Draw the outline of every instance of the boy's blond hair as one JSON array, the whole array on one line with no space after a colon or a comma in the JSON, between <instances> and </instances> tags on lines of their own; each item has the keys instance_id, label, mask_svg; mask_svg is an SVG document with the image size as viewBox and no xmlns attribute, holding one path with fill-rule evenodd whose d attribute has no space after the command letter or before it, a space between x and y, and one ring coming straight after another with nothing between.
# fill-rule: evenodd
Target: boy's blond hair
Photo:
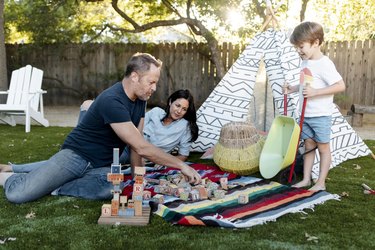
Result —
<instances>
[{"instance_id":1,"label":"boy's blond hair","mask_svg":"<svg viewBox=\"0 0 375 250\"><path fill-rule=\"evenodd\" d=\"M323 28L320 24L313 22L304 22L295 27L295 28L291 36L290 37L290 42L294 45L299 45L304 42L314 43L318 38L320 46L323 43L324 39L324 33Z\"/></svg>"}]
</instances>

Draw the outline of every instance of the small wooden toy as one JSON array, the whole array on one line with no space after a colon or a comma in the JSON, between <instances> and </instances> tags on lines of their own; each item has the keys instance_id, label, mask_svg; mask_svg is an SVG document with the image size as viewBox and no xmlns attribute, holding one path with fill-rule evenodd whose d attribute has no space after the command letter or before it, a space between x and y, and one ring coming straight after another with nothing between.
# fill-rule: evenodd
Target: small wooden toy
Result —
<instances>
[{"instance_id":1,"label":"small wooden toy","mask_svg":"<svg viewBox=\"0 0 375 250\"><path fill-rule=\"evenodd\" d=\"M214 197L218 199L224 198L225 196L225 191L223 190L218 190L220 189L214 191Z\"/></svg>"},{"instance_id":2,"label":"small wooden toy","mask_svg":"<svg viewBox=\"0 0 375 250\"><path fill-rule=\"evenodd\" d=\"M127 196L125 196L121 195L120 197L120 201L121 207L124 211L125 210L125 206L127 202Z\"/></svg>"},{"instance_id":3,"label":"small wooden toy","mask_svg":"<svg viewBox=\"0 0 375 250\"><path fill-rule=\"evenodd\" d=\"M249 201L248 195L244 194L240 194L238 197L238 203L241 204L247 204Z\"/></svg>"},{"instance_id":4,"label":"small wooden toy","mask_svg":"<svg viewBox=\"0 0 375 250\"><path fill-rule=\"evenodd\" d=\"M142 199L140 200L135 200L134 205L135 203L135 216L142 216L143 212L142 205Z\"/></svg>"},{"instance_id":5,"label":"small wooden toy","mask_svg":"<svg viewBox=\"0 0 375 250\"><path fill-rule=\"evenodd\" d=\"M111 205L109 204L104 204L102 205L101 216L104 217L110 217L111 215Z\"/></svg>"},{"instance_id":6,"label":"small wooden toy","mask_svg":"<svg viewBox=\"0 0 375 250\"><path fill-rule=\"evenodd\" d=\"M201 184L205 186L206 184L206 182L207 178L203 178L202 180L201 178Z\"/></svg>"},{"instance_id":7,"label":"small wooden toy","mask_svg":"<svg viewBox=\"0 0 375 250\"><path fill-rule=\"evenodd\" d=\"M163 186L161 185L166 185L170 182L168 180L164 179L160 179L159 181L159 185Z\"/></svg>"},{"instance_id":8,"label":"small wooden toy","mask_svg":"<svg viewBox=\"0 0 375 250\"><path fill-rule=\"evenodd\" d=\"M131 198L129 201L128 199L128 208L134 209L134 202Z\"/></svg>"},{"instance_id":9,"label":"small wooden toy","mask_svg":"<svg viewBox=\"0 0 375 250\"><path fill-rule=\"evenodd\" d=\"M181 197L179 198L185 201L188 201L189 197L189 192L181 192L179 197Z\"/></svg>"},{"instance_id":10,"label":"small wooden toy","mask_svg":"<svg viewBox=\"0 0 375 250\"><path fill-rule=\"evenodd\" d=\"M222 189L227 190L228 188L228 178L224 177L222 178L220 178L220 184L222 188Z\"/></svg>"},{"instance_id":11,"label":"small wooden toy","mask_svg":"<svg viewBox=\"0 0 375 250\"><path fill-rule=\"evenodd\" d=\"M143 200L147 200L146 201L151 199L151 192L147 190L146 189L143 193Z\"/></svg>"},{"instance_id":12,"label":"small wooden toy","mask_svg":"<svg viewBox=\"0 0 375 250\"><path fill-rule=\"evenodd\" d=\"M163 204L164 202L164 196L160 194L157 194L152 197L152 201L153 201L159 204Z\"/></svg>"},{"instance_id":13,"label":"small wooden toy","mask_svg":"<svg viewBox=\"0 0 375 250\"><path fill-rule=\"evenodd\" d=\"M135 217L135 209L133 208L129 208L125 210L125 215L124 213L125 217Z\"/></svg>"},{"instance_id":14,"label":"small wooden toy","mask_svg":"<svg viewBox=\"0 0 375 250\"><path fill-rule=\"evenodd\" d=\"M200 199L203 200L208 199L208 194L207 189L203 186L199 186L198 188L197 186L197 191L198 189Z\"/></svg>"},{"instance_id":15,"label":"small wooden toy","mask_svg":"<svg viewBox=\"0 0 375 250\"><path fill-rule=\"evenodd\" d=\"M113 199L112 198L111 207L111 216L116 216L118 215L119 205L119 200Z\"/></svg>"},{"instance_id":16,"label":"small wooden toy","mask_svg":"<svg viewBox=\"0 0 375 250\"><path fill-rule=\"evenodd\" d=\"M197 189L193 189L190 193L190 197L192 201L196 201L201 199L200 198L199 191Z\"/></svg>"}]
</instances>

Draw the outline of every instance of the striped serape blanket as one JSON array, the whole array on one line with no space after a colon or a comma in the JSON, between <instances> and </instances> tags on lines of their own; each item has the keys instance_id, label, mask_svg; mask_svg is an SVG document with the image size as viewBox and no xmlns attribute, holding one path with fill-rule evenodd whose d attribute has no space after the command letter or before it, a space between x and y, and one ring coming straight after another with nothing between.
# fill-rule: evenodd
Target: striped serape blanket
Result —
<instances>
[{"instance_id":1,"label":"striped serape blanket","mask_svg":"<svg viewBox=\"0 0 375 250\"><path fill-rule=\"evenodd\" d=\"M335 194L331 194L325 191L314 192L303 189L290 187L276 182L255 177L241 176L237 176L233 174L220 171L217 167L200 164L191 164L197 170L204 179L206 177L218 183L221 177L228 177L228 184L237 183L242 183L228 190L224 198L216 200L184 201L172 196L164 196L165 200L164 204L158 204L150 202L153 213L160 216L172 224L186 225L213 226L232 228L245 228L273 221L285 214L292 213L301 212L306 209L313 209L315 205L321 204L328 200L339 200L339 196ZM148 172L145 177L154 178L163 178L168 174L175 174L177 170L166 169L166 170L154 172ZM240 194L248 195L249 202L245 204L238 204L238 198ZM148 185L145 189L152 191L152 186ZM124 193L130 195L130 189Z\"/></svg>"}]
</instances>

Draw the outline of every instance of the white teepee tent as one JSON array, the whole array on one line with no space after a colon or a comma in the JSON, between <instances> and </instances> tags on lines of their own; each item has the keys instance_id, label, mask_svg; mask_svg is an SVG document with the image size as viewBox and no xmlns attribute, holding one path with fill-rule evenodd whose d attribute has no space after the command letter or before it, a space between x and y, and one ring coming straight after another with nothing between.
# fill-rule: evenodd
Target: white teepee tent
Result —
<instances>
[{"instance_id":1,"label":"white teepee tent","mask_svg":"<svg viewBox=\"0 0 375 250\"><path fill-rule=\"evenodd\" d=\"M257 74L261 61L264 61L266 72L272 92L274 102L274 106L278 113L282 115L284 105L282 91L282 86L286 80L292 85L299 84L300 64L300 57L293 47L289 42L289 38L285 32L269 29L254 37L250 43L236 61L199 109L197 113L197 121L199 128L199 136L192 146L192 151L203 152L215 145L219 138L221 127L229 122L238 121L246 121L251 103L254 98L254 90ZM346 160L368 155L372 152L369 149L348 123L336 107L333 116L333 121L331 131L331 141L332 163L331 168ZM288 95L288 115L296 118L298 115L299 98L298 93ZM314 175L319 173L319 154L316 154L313 171Z\"/></svg>"}]
</instances>

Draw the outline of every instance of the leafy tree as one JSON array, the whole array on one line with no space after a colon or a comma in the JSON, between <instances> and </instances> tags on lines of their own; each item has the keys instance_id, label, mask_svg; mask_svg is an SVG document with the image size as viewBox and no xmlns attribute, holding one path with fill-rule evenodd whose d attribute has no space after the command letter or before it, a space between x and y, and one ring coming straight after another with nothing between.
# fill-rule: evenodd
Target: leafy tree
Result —
<instances>
[{"instance_id":1,"label":"leafy tree","mask_svg":"<svg viewBox=\"0 0 375 250\"><path fill-rule=\"evenodd\" d=\"M64 0L57 1L47 0L24 0L22 1L9 1L6 7L7 33L9 34L13 30L23 33L23 37L28 37L24 42L41 43L99 41L112 41L138 38L133 34L146 33L157 27L186 25L191 35L199 41L205 40L210 48L212 60L216 66L218 77L224 76L224 68L221 62L218 47L218 37L226 37L232 33L225 17L226 13L232 8L240 8L246 17L244 28L237 30L243 38L255 32L263 22L265 6L263 1L229 0L217 0L213 1L193 0L137 0L133 1L127 0ZM16 41L8 39L11 43Z\"/></svg>"},{"instance_id":2,"label":"leafy tree","mask_svg":"<svg viewBox=\"0 0 375 250\"><path fill-rule=\"evenodd\" d=\"M91 5L79 3L74 0L59 1L45 0L24 0L22 1L8 1L5 10L7 42L11 42L40 43L40 44L53 43L82 42L87 37L95 36L97 28L102 26L106 16L100 8L96 9ZM16 30L21 36L11 36L10 33Z\"/></svg>"},{"instance_id":3,"label":"leafy tree","mask_svg":"<svg viewBox=\"0 0 375 250\"><path fill-rule=\"evenodd\" d=\"M265 12L265 0L7 0L5 7L5 34L6 42L47 43L94 42L116 42L127 41L133 42L140 41L142 36L152 36L153 32L157 32L155 28L170 26L186 26L186 31L198 42L206 42L210 48L212 61L216 65L217 75L222 78L225 72L219 56L218 45L219 41L228 41L230 37L237 37L239 41L244 41L258 32L266 17ZM324 0L311 1L307 0L301 0L300 20L310 19L321 22L327 30L326 35L328 39L364 39L374 36L375 24L374 15L375 9L373 0L352 0L344 1L334 0L330 1ZM280 23L290 4L296 4L295 1L286 0L274 1ZM245 18L236 27L232 26L227 17L228 13L234 10Z\"/></svg>"},{"instance_id":4,"label":"leafy tree","mask_svg":"<svg viewBox=\"0 0 375 250\"><path fill-rule=\"evenodd\" d=\"M324 26L326 30L326 40L361 40L370 39L375 37L375 0L352 0L348 1L334 0L329 1L325 0L318 0L310 3L308 6L311 20L319 20Z\"/></svg>"},{"instance_id":5,"label":"leafy tree","mask_svg":"<svg viewBox=\"0 0 375 250\"><path fill-rule=\"evenodd\" d=\"M0 59L0 90L6 90L8 86L7 81L7 75L6 58L6 54L4 32L4 20L3 16L4 8L4 0L0 0L0 57L2 60ZM2 101L2 97L0 97L0 101Z\"/></svg>"}]
</instances>

